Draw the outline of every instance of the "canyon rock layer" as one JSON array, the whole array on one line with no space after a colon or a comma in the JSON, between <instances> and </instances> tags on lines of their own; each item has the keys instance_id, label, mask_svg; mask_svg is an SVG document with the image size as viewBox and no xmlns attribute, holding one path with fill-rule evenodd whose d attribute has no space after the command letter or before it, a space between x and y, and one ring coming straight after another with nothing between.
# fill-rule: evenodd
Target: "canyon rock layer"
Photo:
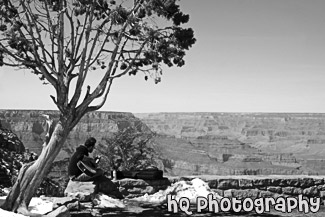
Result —
<instances>
[{"instance_id":1,"label":"canyon rock layer","mask_svg":"<svg viewBox=\"0 0 325 217\"><path fill-rule=\"evenodd\" d=\"M164 170L165 175L197 175L206 174L229 175L291 174L325 174L325 114L253 113L166 113L136 114L117 112L94 112L86 115L72 131L64 147L58 156L53 166L52 176L60 177L66 173L66 165L69 158L77 146L83 143L87 137L94 136L100 144L105 144L108 139L112 139L113 134L129 127L141 133L155 135L150 143L159 155L156 160L159 168ZM11 110L0 110L0 122L2 126L15 132L26 148L33 152L40 154L44 138L45 121L41 114L48 114L56 119L59 114L55 111Z\"/></svg>"},{"instance_id":2,"label":"canyon rock layer","mask_svg":"<svg viewBox=\"0 0 325 217\"><path fill-rule=\"evenodd\" d=\"M155 139L162 151L164 156L169 156L164 163L170 172L178 175L187 173L198 174L219 174L228 175L232 174L243 175L274 174L325 174L325 114L289 113L155 113L153 114L136 114L150 129L161 136Z\"/></svg>"},{"instance_id":3,"label":"canyon rock layer","mask_svg":"<svg viewBox=\"0 0 325 217\"><path fill-rule=\"evenodd\" d=\"M56 158L52 166L52 171L49 176L57 181L62 181L66 182L67 176L67 166L69 159L79 145L84 144L85 140L91 136L97 138L97 146L107 144L108 140L114 139L115 133L130 128L137 132L145 134L151 133L150 129L131 113L111 112L93 112L85 115L71 132L64 146ZM59 115L58 111L24 110L0 110L0 123L4 129L12 130L23 143L26 149L39 155L42 150L45 137L46 122L43 114L49 115L51 119L58 119Z\"/></svg>"}]
</instances>

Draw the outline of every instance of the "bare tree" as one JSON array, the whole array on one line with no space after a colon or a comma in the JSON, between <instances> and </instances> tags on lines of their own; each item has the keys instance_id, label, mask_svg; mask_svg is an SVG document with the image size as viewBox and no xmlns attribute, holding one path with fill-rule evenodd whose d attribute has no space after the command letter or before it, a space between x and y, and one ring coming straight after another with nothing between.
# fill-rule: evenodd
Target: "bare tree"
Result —
<instances>
[{"instance_id":1,"label":"bare tree","mask_svg":"<svg viewBox=\"0 0 325 217\"><path fill-rule=\"evenodd\" d=\"M182 13L176 0L123 0L119 1L95 0L1 0L0 5L0 66L4 65L22 69L29 69L45 83L53 86L57 96L50 96L60 112L60 117L57 123L49 122L49 132L41 154L35 163L24 165L20 171L18 178L2 208L24 214L28 213L27 207L38 186L62 147L69 133L79 121L85 113L100 109L105 103L113 81L125 75L135 75L142 72L145 79L153 78L156 83L160 82L163 64L170 66L180 66L184 65L185 50L189 49L195 42L192 28L184 28L180 26L188 22L189 16ZM87 79L88 74L93 72L101 76L97 86L90 87Z\"/></svg>"}]
</instances>

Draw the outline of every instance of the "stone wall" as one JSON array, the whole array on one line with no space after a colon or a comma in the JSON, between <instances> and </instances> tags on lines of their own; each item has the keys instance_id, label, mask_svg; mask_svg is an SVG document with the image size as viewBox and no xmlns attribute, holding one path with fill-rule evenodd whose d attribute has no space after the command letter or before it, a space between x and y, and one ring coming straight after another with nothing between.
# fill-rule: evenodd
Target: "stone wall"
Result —
<instances>
[{"instance_id":1,"label":"stone wall","mask_svg":"<svg viewBox=\"0 0 325 217\"><path fill-rule=\"evenodd\" d=\"M63 207L68 216L74 217L117 216L186 216L181 214L175 215L167 210L166 204L167 200L165 194L159 194L152 197L145 197L132 200L132 198L146 194L153 194L159 190L163 190L172 184L178 181L189 181L195 178L200 178L206 181L212 189L208 189L205 184L201 189L202 182L194 188L190 187L189 182L178 183L176 191L167 191L180 196L189 195L195 204L195 197L206 190L209 194L215 192L225 197L236 197L236 199L266 197L282 197L303 195L302 199L305 201L312 197L320 197L321 207L319 213L311 213L311 215L303 215L302 211L296 212L289 212L288 215L277 211L275 215L271 207L271 212L266 212L264 216L324 216L324 196L325 184L324 180L325 176L224 176L192 176L190 177L168 177L158 180L125 179L114 181L127 200L121 200L110 197L97 191L96 185L91 182L69 182L69 186L65 189L65 197L49 197L41 196L42 200L53 204L56 213L58 208ZM258 216L257 212L238 212L238 216ZM197 214L194 210L194 216L215 216L212 214L205 212ZM223 216L232 216L237 215L232 212L226 212ZM186 191L192 193L186 194L182 194ZM54 216L66 216L62 214ZM142 200L144 198L148 199Z\"/></svg>"},{"instance_id":2,"label":"stone wall","mask_svg":"<svg viewBox=\"0 0 325 217\"><path fill-rule=\"evenodd\" d=\"M114 183L118 185L121 192L126 198L131 198L141 196L147 193L149 195L165 189L172 184L181 180L191 180L195 178L200 178L206 182L212 190L224 197L235 197L239 199L248 197L252 198L265 197L271 197L276 198L280 196L286 197L289 196L295 196L302 195L308 197L319 197L325 200L325 176L306 176L302 175L296 176L285 176L271 175L269 176L196 176L174 177L170 177L160 180L142 180L126 179L118 180Z\"/></svg>"},{"instance_id":3,"label":"stone wall","mask_svg":"<svg viewBox=\"0 0 325 217\"><path fill-rule=\"evenodd\" d=\"M235 197L239 199L248 197L252 198L265 197L271 197L276 198L280 196L295 196L302 195L308 197L320 197L324 199L325 193L325 176L316 176L298 175L289 176L271 175L269 176L200 176L200 178L208 183L209 187L220 195L224 197ZM169 178L170 182L173 183L177 181L182 179L189 180L196 178L192 176L191 177L173 178Z\"/></svg>"}]
</instances>

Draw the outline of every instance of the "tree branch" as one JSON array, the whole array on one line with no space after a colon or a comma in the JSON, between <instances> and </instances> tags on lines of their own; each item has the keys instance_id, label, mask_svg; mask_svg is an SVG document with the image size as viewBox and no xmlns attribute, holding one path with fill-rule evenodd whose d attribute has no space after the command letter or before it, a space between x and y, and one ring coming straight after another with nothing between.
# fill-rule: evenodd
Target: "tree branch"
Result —
<instances>
[{"instance_id":1,"label":"tree branch","mask_svg":"<svg viewBox=\"0 0 325 217\"><path fill-rule=\"evenodd\" d=\"M82 88L85 78L84 73L86 73L85 70L86 59L88 46L90 34L90 30L92 25L91 19L92 20L93 15L94 7L91 7L90 11L89 8L86 13L85 23L83 24L86 24L86 20L88 16L89 18L89 23L88 23L85 37L84 42L85 45L83 50L82 52L81 63L79 71L78 78L76 85L75 92L70 102L70 106L74 108L77 104L80 97ZM81 38L79 38L79 43L77 46L78 48L81 42ZM85 29L85 25L83 28L82 35Z\"/></svg>"}]
</instances>

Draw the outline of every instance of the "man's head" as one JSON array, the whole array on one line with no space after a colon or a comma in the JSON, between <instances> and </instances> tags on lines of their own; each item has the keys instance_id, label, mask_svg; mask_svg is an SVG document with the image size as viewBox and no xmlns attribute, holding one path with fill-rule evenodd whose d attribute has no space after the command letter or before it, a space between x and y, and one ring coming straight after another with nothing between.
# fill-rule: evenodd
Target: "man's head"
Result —
<instances>
[{"instance_id":1,"label":"man's head","mask_svg":"<svg viewBox=\"0 0 325 217\"><path fill-rule=\"evenodd\" d=\"M94 149L94 147L96 143L96 139L92 137L88 138L85 142L85 145L87 148L89 152L89 153L93 153L92 152Z\"/></svg>"}]
</instances>

